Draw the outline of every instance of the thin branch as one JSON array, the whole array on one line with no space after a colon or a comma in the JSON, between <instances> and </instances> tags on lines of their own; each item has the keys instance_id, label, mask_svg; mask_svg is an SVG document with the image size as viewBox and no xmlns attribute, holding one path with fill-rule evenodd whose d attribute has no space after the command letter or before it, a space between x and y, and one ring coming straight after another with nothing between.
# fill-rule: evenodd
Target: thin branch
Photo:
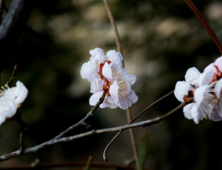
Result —
<instances>
[{"instance_id":1,"label":"thin branch","mask_svg":"<svg viewBox=\"0 0 222 170\"><path fill-rule=\"evenodd\" d=\"M117 28L112 12L110 6L108 2L108 0L104 0L104 4L107 11L108 16L110 20L112 26L115 34L116 43L117 47L117 49L122 55L123 57L123 52L120 40L120 38ZM130 134L131 142L132 142L132 146L136 162L136 165L138 169L138 151L135 138L134 134L133 129L131 129L129 130ZM131 113L129 108L127 108L126 111L128 123L131 119ZM123 67L125 66L124 61L123 59ZM103 160L107 161L107 159L105 159Z\"/></svg>"},{"instance_id":2,"label":"thin branch","mask_svg":"<svg viewBox=\"0 0 222 170\"><path fill-rule=\"evenodd\" d=\"M222 56L222 46L218 38L213 30L201 14L194 4L189 0L184 0L194 13L203 25L206 30L216 45Z\"/></svg>"},{"instance_id":3,"label":"thin branch","mask_svg":"<svg viewBox=\"0 0 222 170\"><path fill-rule=\"evenodd\" d=\"M96 110L100 105L101 104L102 104L104 100L106 95L106 91L104 91L101 97L97 103L85 117L81 120L75 124L69 127L69 128L62 132L51 140L56 139L58 139L65 135L65 134L69 132L75 128L83 124L85 124L85 122L89 117L93 115Z\"/></svg>"},{"instance_id":4,"label":"thin branch","mask_svg":"<svg viewBox=\"0 0 222 170\"><path fill-rule=\"evenodd\" d=\"M138 154L138 149L136 143L134 132L134 129L129 129L130 136L132 144L133 151L135 159L137 169L136 167L137 170L139 169L139 163L138 165L139 161ZM129 125L130 123L132 118L131 117L130 109L128 107L126 111L127 115L127 120Z\"/></svg>"},{"instance_id":5,"label":"thin branch","mask_svg":"<svg viewBox=\"0 0 222 170\"><path fill-rule=\"evenodd\" d=\"M2 167L1 165L1 170L22 170L39 169L54 168L71 167L81 167L85 166L85 163L83 162L81 163L62 163L46 164L40 164L39 163L38 168L28 165L19 166L9 167ZM103 164L94 163L90 165L91 167L95 168L99 169L97 168L106 169L118 169L129 170L133 170L136 168L127 166L114 165L111 165Z\"/></svg>"},{"instance_id":6,"label":"thin branch","mask_svg":"<svg viewBox=\"0 0 222 170\"><path fill-rule=\"evenodd\" d=\"M150 126L150 125L158 123L166 118L175 112L182 107L185 106L185 103L181 103L181 104L169 112L161 116L157 117L153 119L148 120L135 123L129 125L125 125L116 127L103 129L97 130L92 130L87 132L72 136L60 138L58 139L53 139L45 142L39 145L25 149L24 153L22 154L32 153L51 145L63 142L73 141L73 140L84 137L96 134L108 133L117 132L128 129L133 128L145 126ZM16 157L18 157L20 152L19 150L13 152L0 156L0 161L2 161L10 159Z\"/></svg>"},{"instance_id":7,"label":"thin branch","mask_svg":"<svg viewBox=\"0 0 222 170\"><path fill-rule=\"evenodd\" d=\"M85 169L86 170L90 170L91 165L93 160L93 158L94 157L90 156L89 157L86 164Z\"/></svg>"},{"instance_id":8,"label":"thin branch","mask_svg":"<svg viewBox=\"0 0 222 170\"><path fill-rule=\"evenodd\" d=\"M128 124L131 124L133 122L139 117L147 111L154 106L159 102L172 94L173 94L174 90L170 92L154 102L147 107L131 120ZM107 160L106 154L108 150L108 149L115 140L122 132L121 130L120 132L118 132L108 144L104 150L103 155L103 159L106 160Z\"/></svg>"},{"instance_id":9,"label":"thin branch","mask_svg":"<svg viewBox=\"0 0 222 170\"><path fill-rule=\"evenodd\" d=\"M104 4L107 11L108 16L112 25L115 35L116 45L117 45L117 49L123 56L123 52L120 40L120 38L117 28L112 12L110 6L108 2L108 0L104 0ZM124 63L123 61L123 65L124 67Z\"/></svg>"}]
</instances>

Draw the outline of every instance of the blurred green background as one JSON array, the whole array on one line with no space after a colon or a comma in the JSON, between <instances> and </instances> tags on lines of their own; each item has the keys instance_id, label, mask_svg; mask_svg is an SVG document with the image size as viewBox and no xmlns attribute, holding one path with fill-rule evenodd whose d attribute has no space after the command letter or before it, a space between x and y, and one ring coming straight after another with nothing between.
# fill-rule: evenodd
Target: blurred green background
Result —
<instances>
[{"instance_id":1,"label":"blurred green background","mask_svg":"<svg viewBox=\"0 0 222 170\"><path fill-rule=\"evenodd\" d=\"M1 56L10 60L1 73L1 84L6 83L10 78L14 65L18 65L16 77L25 84L29 90L29 94L22 107L22 118L29 126L25 141L28 147L34 146L52 138L59 133L75 123L85 116L91 108L89 105L90 89L88 81L81 78L80 71L82 64L88 61L90 56L89 50L99 47L103 49L105 53L111 49L116 49L114 33L108 18L103 2L99 0L41 0L36 3L28 20L27 25L11 55ZM137 76L137 82L132 86L139 98L138 102L131 107L132 114L135 115L157 99L174 89L175 83L179 80L184 80L184 76L187 69L194 66L201 71L210 63L220 56L218 49L196 17L183 0L109 0L120 35L125 59L125 65L129 73ZM197 125L184 117L181 109L168 119L152 126L135 129L138 147L145 160L144 167L154 170L194 170L221 169L222 138L220 132L222 126L221 122L213 122L206 119ZM123 165L126 160L132 158L133 154L128 131L125 131L112 145L108 152L108 162L103 161L102 154L105 147L116 133L90 136L67 143L63 143L50 146L37 152L21 156L1 163L0 167L30 164L36 157L43 163L80 162L86 162L89 156L93 156L94 162L108 164L118 164ZM86 122L92 126L88 129L98 129L122 125L127 123L125 111L118 109L98 109L93 117ZM215 0L193 0L193 2L204 16L217 34L222 41L222 2ZM0 155L19 149L19 128L15 121L7 121L0 126ZM169 111L180 103L172 95L142 116L139 120L146 120L163 114ZM72 135L86 131L85 127L81 127L67 134ZM11 1L5 0L8 9ZM59 168L63 170L76 168Z\"/></svg>"}]
</instances>

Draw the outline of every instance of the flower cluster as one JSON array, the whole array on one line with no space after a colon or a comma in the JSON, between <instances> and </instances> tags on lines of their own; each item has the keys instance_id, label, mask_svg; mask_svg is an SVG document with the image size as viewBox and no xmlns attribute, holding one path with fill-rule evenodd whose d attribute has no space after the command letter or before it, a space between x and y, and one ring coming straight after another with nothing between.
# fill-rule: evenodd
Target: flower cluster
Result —
<instances>
[{"instance_id":1,"label":"flower cluster","mask_svg":"<svg viewBox=\"0 0 222 170\"><path fill-rule=\"evenodd\" d=\"M126 108L130 107L133 103L137 102L138 98L134 91L131 89L131 85L135 84L136 78L134 75L128 75L126 69L122 66L122 62L123 58L121 53L117 52L114 50L107 51L106 56L101 48L96 48L90 51L91 56L88 62L83 64L80 73L83 79L87 79L91 84L91 88L90 92L94 94L90 98L89 102L91 106L96 105L102 95L103 91L107 91L104 101L100 106L102 108L108 107L110 108L114 108L118 107L125 110Z\"/></svg>"},{"instance_id":2,"label":"flower cluster","mask_svg":"<svg viewBox=\"0 0 222 170\"><path fill-rule=\"evenodd\" d=\"M178 81L176 84L174 93L176 97L179 101L184 102L187 104L183 109L184 114L187 119L193 119L195 123L199 123L199 120L203 120L205 117L211 119L209 120L218 121L222 120L222 97L221 93L222 87L222 55L215 62L210 64L204 70L202 74L194 67L187 70L185 77L185 81Z\"/></svg>"},{"instance_id":3,"label":"flower cluster","mask_svg":"<svg viewBox=\"0 0 222 170\"><path fill-rule=\"evenodd\" d=\"M17 80L16 87L9 88L8 86L0 92L0 125L4 122L6 118L10 118L14 116L17 111L17 109L21 107L21 104L25 99L27 97L28 91L27 89L22 82L18 81Z\"/></svg>"}]
</instances>

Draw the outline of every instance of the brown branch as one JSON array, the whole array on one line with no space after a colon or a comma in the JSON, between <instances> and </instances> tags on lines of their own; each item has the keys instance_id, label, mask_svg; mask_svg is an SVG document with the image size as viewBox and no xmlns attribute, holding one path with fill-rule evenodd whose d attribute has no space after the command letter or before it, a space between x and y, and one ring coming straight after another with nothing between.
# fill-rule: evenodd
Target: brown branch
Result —
<instances>
[{"instance_id":1,"label":"brown branch","mask_svg":"<svg viewBox=\"0 0 222 170\"><path fill-rule=\"evenodd\" d=\"M72 141L76 139L92 135L97 134L107 133L118 132L122 130L139 127L146 126L150 126L150 125L158 123L166 118L175 112L182 107L185 106L185 103L181 103L181 104L169 112L161 116L157 117L153 119L148 120L135 123L129 125L125 125L116 127L103 129L97 130L92 130L87 132L72 136L55 139L50 140L36 146L25 149L24 153L22 154L32 153L51 145L63 142L67 142ZM17 157L20 155L20 151L18 150L13 152L0 156L0 161L2 161L7 160L12 158Z\"/></svg>"},{"instance_id":2,"label":"brown branch","mask_svg":"<svg viewBox=\"0 0 222 170\"><path fill-rule=\"evenodd\" d=\"M104 2L105 7L107 11L108 16L110 20L112 26L115 34L115 38L117 47L117 51L119 51L123 56L123 52L120 40L120 38L117 28L112 12L110 6L108 2L108 0L103 0ZM124 60L123 62L123 67L124 65Z\"/></svg>"},{"instance_id":3,"label":"brown branch","mask_svg":"<svg viewBox=\"0 0 222 170\"><path fill-rule=\"evenodd\" d=\"M222 56L222 46L218 38L213 30L201 14L194 4L189 0L184 0L187 4L197 17L203 25L206 30L216 45Z\"/></svg>"},{"instance_id":4,"label":"brown branch","mask_svg":"<svg viewBox=\"0 0 222 170\"><path fill-rule=\"evenodd\" d=\"M75 124L69 127L69 128L62 132L51 140L56 139L58 139L65 135L65 134L69 132L75 128L83 124L85 124L85 122L89 117L93 115L96 110L100 105L101 104L102 104L104 100L106 95L106 91L104 91L101 97L97 103L85 117L81 120Z\"/></svg>"},{"instance_id":5,"label":"brown branch","mask_svg":"<svg viewBox=\"0 0 222 170\"><path fill-rule=\"evenodd\" d=\"M115 34L116 43L117 47L117 49L122 55L123 57L123 52L120 40L120 38L117 28L112 12L110 6L108 2L108 0L104 0L104 4L107 11L108 16L110 20L112 26ZM138 169L138 151L135 138L134 134L133 129L130 129L129 132L130 132L130 136L132 144L132 146L136 162L137 167ZM127 108L126 111L128 123L131 119L131 113L129 108ZM124 58L123 61L123 67L125 66L124 62ZM107 157L106 159L103 160L107 161Z\"/></svg>"},{"instance_id":6,"label":"brown branch","mask_svg":"<svg viewBox=\"0 0 222 170\"><path fill-rule=\"evenodd\" d=\"M62 163L46 164L39 164L37 169L56 168L69 167L81 167L85 166L85 163L83 162L81 163ZM89 165L94 168L109 169L117 169L130 170L134 170L135 168L133 167L117 165L112 165L102 164L94 163ZM24 170L35 169L37 168L29 165L24 165L22 166L6 167L1 167L0 169L3 170Z\"/></svg>"},{"instance_id":7,"label":"brown branch","mask_svg":"<svg viewBox=\"0 0 222 170\"><path fill-rule=\"evenodd\" d=\"M147 111L154 106L159 102L172 94L173 94L174 90L169 93L165 95L151 104L133 118L128 124L131 124L133 122L139 117ZM119 131L112 139L108 144L104 150L103 155L103 159L106 160L107 160L106 154L108 150L108 149L115 140L122 132L123 131Z\"/></svg>"}]
</instances>

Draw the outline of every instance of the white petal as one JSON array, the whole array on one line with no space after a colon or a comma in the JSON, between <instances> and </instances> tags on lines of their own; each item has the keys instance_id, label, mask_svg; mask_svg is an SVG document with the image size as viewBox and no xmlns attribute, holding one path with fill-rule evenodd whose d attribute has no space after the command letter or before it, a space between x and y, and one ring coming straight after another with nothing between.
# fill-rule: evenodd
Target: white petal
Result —
<instances>
[{"instance_id":1,"label":"white petal","mask_svg":"<svg viewBox=\"0 0 222 170\"><path fill-rule=\"evenodd\" d=\"M206 85L210 85L208 84L212 81L214 74L215 73L211 71L209 72L204 72L199 76L198 83L199 86Z\"/></svg>"},{"instance_id":2,"label":"white petal","mask_svg":"<svg viewBox=\"0 0 222 170\"><path fill-rule=\"evenodd\" d=\"M134 90L131 89L127 96L127 100L129 105L130 108L130 106L138 101L138 97L135 93Z\"/></svg>"},{"instance_id":3,"label":"white petal","mask_svg":"<svg viewBox=\"0 0 222 170\"><path fill-rule=\"evenodd\" d=\"M214 63L212 63L208 65L204 70L204 72L211 72L211 71L215 73L217 72L216 68L214 67Z\"/></svg>"},{"instance_id":4,"label":"white petal","mask_svg":"<svg viewBox=\"0 0 222 170\"><path fill-rule=\"evenodd\" d=\"M4 115L0 115L0 125L5 121L6 117Z\"/></svg>"},{"instance_id":5,"label":"white petal","mask_svg":"<svg viewBox=\"0 0 222 170\"><path fill-rule=\"evenodd\" d=\"M27 97L28 91L27 89L22 82L18 81L17 80L16 86L14 91L13 89L13 94L15 98L15 103L18 104L22 103L25 99Z\"/></svg>"},{"instance_id":6,"label":"white petal","mask_svg":"<svg viewBox=\"0 0 222 170\"><path fill-rule=\"evenodd\" d=\"M102 96L103 92L104 91L100 91L95 93L90 97L89 102L89 103L91 106L95 106Z\"/></svg>"},{"instance_id":7,"label":"white petal","mask_svg":"<svg viewBox=\"0 0 222 170\"><path fill-rule=\"evenodd\" d=\"M199 122L199 118L197 110L197 106L194 104L191 110L191 116L195 123L198 124Z\"/></svg>"},{"instance_id":8,"label":"white petal","mask_svg":"<svg viewBox=\"0 0 222 170\"><path fill-rule=\"evenodd\" d=\"M215 103L214 109L213 110L208 116L209 119L214 121L218 121L222 120L222 96L218 101L218 103Z\"/></svg>"},{"instance_id":9,"label":"white petal","mask_svg":"<svg viewBox=\"0 0 222 170\"><path fill-rule=\"evenodd\" d=\"M187 104L187 105L183 107L184 116L188 119L192 119L191 112L192 106L193 108L194 103L189 103L191 104Z\"/></svg>"},{"instance_id":10,"label":"white petal","mask_svg":"<svg viewBox=\"0 0 222 170\"><path fill-rule=\"evenodd\" d=\"M98 74L98 71L100 70L96 69L96 66L94 62L90 61L87 61L89 62L83 64L81 68L80 74L83 79L87 79L90 83Z\"/></svg>"},{"instance_id":11,"label":"white petal","mask_svg":"<svg viewBox=\"0 0 222 170\"><path fill-rule=\"evenodd\" d=\"M6 101L8 102L0 103L1 104L0 108L0 112L2 116L3 115L8 118L12 117L16 112L17 110L17 106L15 102L13 101Z\"/></svg>"},{"instance_id":12,"label":"white petal","mask_svg":"<svg viewBox=\"0 0 222 170\"><path fill-rule=\"evenodd\" d=\"M220 57L217 59L216 58L215 65L218 66L219 69L222 73L222 56Z\"/></svg>"},{"instance_id":13,"label":"white petal","mask_svg":"<svg viewBox=\"0 0 222 170\"><path fill-rule=\"evenodd\" d=\"M193 68L188 69L185 75L185 79L187 83L188 81L188 83L193 85L197 84L198 79L201 73L199 71L196 67L191 67Z\"/></svg>"},{"instance_id":14,"label":"white petal","mask_svg":"<svg viewBox=\"0 0 222 170\"><path fill-rule=\"evenodd\" d=\"M95 93L99 91L103 91L104 81L101 79L99 79L95 78L90 84L91 90L90 91L91 93Z\"/></svg>"},{"instance_id":15,"label":"white petal","mask_svg":"<svg viewBox=\"0 0 222 170\"><path fill-rule=\"evenodd\" d=\"M174 92L175 97L181 102L184 102L183 97L184 99L184 95L188 95L188 92L190 88L190 86L187 82L183 81L178 81L176 84Z\"/></svg>"},{"instance_id":16,"label":"white petal","mask_svg":"<svg viewBox=\"0 0 222 170\"><path fill-rule=\"evenodd\" d=\"M122 66L122 62L123 58L121 54L122 53L117 52L114 50L109 50L106 54L107 59L111 61L111 64L114 63L119 65Z\"/></svg>"},{"instance_id":17,"label":"white petal","mask_svg":"<svg viewBox=\"0 0 222 170\"><path fill-rule=\"evenodd\" d=\"M91 55L90 60L94 62L99 63L99 64L104 62L106 60L106 56L104 54L103 50L99 48L95 48L94 50L90 50L89 52Z\"/></svg>"},{"instance_id":18,"label":"white petal","mask_svg":"<svg viewBox=\"0 0 222 170\"><path fill-rule=\"evenodd\" d=\"M222 87L222 79L218 80L220 81L217 81L215 86L214 91L218 99L220 98Z\"/></svg>"},{"instance_id":19,"label":"white petal","mask_svg":"<svg viewBox=\"0 0 222 170\"><path fill-rule=\"evenodd\" d=\"M117 105L114 100L111 96L106 96L104 101L100 106L100 108L104 108L109 107L107 108L112 108L112 109L117 107Z\"/></svg>"},{"instance_id":20,"label":"white petal","mask_svg":"<svg viewBox=\"0 0 222 170\"><path fill-rule=\"evenodd\" d=\"M109 64L107 63L105 63L102 70L102 74L106 79L110 81L112 78L112 70Z\"/></svg>"},{"instance_id":21,"label":"white petal","mask_svg":"<svg viewBox=\"0 0 222 170\"><path fill-rule=\"evenodd\" d=\"M114 81L114 82L110 87L109 92L112 97L115 101L115 103L118 103L119 99L119 93L118 95L119 86L117 82L118 81Z\"/></svg>"},{"instance_id":22,"label":"white petal","mask_svg":"<svg viewBox=\"0 0 222 170\"><path fill-rule=\"evenodd\" d=\"M132 85L136 82L136 76L134 75L126 75L125 78L131 86Z\"/></svg>"}]
</instances>

